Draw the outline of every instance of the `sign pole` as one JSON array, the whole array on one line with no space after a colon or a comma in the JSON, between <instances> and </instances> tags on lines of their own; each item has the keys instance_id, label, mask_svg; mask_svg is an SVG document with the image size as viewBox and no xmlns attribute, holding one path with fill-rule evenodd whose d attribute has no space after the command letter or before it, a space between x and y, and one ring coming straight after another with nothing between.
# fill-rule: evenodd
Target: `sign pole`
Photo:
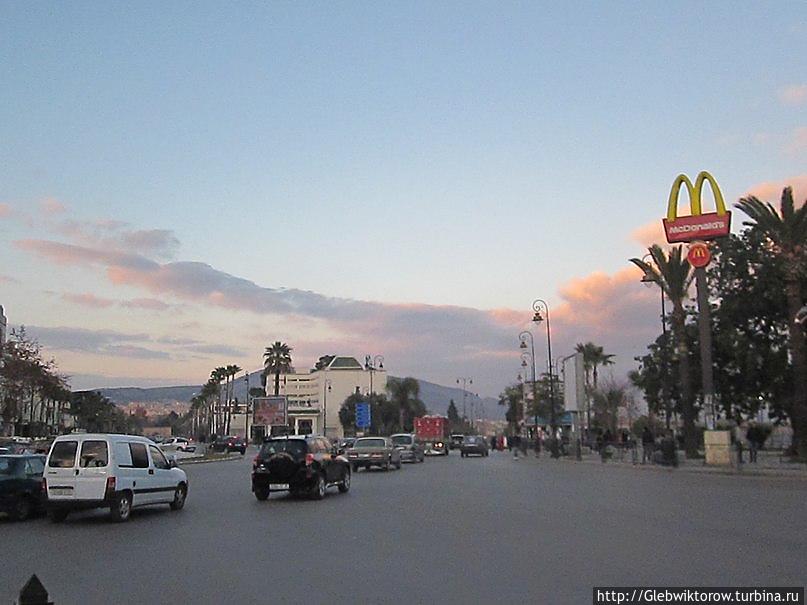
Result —
<instances>
[{"instance_id":1,"label":"sign pole","mask_svg":"<svg viewBox=\"0 0 807 605\"><path fill-rule=\"evenodd\" d=\"M710 315L710 306L708 298L708 289L705 267L696 267L695 274L698 308L698 321L700 346L702 379L703 401L707 428L714 431L716 420L714 398L713 364L712 359L712 335Z\"/></svg>"}]
</instances>

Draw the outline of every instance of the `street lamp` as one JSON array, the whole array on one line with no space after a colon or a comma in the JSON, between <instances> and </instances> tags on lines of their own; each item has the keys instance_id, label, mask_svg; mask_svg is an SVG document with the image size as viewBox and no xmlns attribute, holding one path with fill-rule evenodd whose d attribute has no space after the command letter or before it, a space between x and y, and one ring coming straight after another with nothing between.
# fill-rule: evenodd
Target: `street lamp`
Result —
<instances>
[{"instance_id":1,"label":"street lamp","mask_svg":"<svg viewBox=\"0 0 807 605\"><path fill-rule=\"evenodd\" d=\"M526 374L527 362L525 358L528 355L531 359L533 386L534 423L535 423L534 429L536 436L538 431L537 380L537 370L534 345L534 339L533 335L528 329L519 334L520 343L519 347L524 351L522 354L522 367L525 368L525 376ZM523 417L525 420L527 411L526 404L525 398ZM529 353L528 351L527 340L529 340Z\"/></svg>"},{"instance_id":2,"label":"street lamp","mask_svg":"<svg viewBox=\"0 0 807 605\"><path fill-rule=\"evenodd\" d=\"M551 341L550 311L548 303L541 299L536 299L533 303L532 307L534 312L533 322L540 324L546 317L547 347L547 358L550 388L550 424L552 431L552 437L550 442L551 454L553 458L559 458L558 446L556 437L557 431L557 426L555 408L554 376L553 371Z\"/></svg>"},{"instance_id":3,"label":"street lamp","mask_svg":"<svg viewBox=\"0 0 807 605\"><path fill-rule=\"evenodd\" d=\"M327 437L327 395L332 389L332 381L326 378L324 381L323 396L323 436Z\"/></svg>"},{"instance_id":4,"label":"street lamp","mask_svg":"<svg viewBox=\"0 0 807 605\"><path fill-rule=\"evenodd\" d=\"M668 343L666 320L665 297L664 290L657 276L649 272L645 272L640 282L651 288L654 284L659 286L661 301L662 344L661 361L661 387L662 405L665 411L665 423L668 430L670 429L671 408L667 390L667 382L666 355ZM654 261L652 255L648 253L642 257L642 261L649 264Z\"/></svg>"},{"instance_id":5,"label":"street lamp","mask_svg":"<svg viewBox=\"0 0 807 605\"><path fill-rule=\"evenodd\" d=\"M249 413L250 393L249 372L245 371L244 379L246 384L245 423L245 447L248 447L249 443Z\"/></svg>"},{"instance_id":6,"label":"street lamp","mask_svg":"<svg viewBox=\"0 0 807 605\"><path fill-rule=\"evenodd\" d=\"M466 390L467 384L473 384L472 378L468 377L461 377L456 380L457 385L462 384L463 399L462 403L463 411L463 421L467 421L466 410L466 402L467 392Z\"/></svg>"},{"instance_id":7,"label":"street lamp","mask_svg":"<svg viewBox=\"0 0 807 605\"><path fill-rule=\"evenodd\" d=\"M372 358L371 355L365 355L365 369L370 371L370 394L374 394L373 381L373 375L374 371L384 369L383 363L384 359L383 355L376 355Z\"/></svg>"}]
</instances>

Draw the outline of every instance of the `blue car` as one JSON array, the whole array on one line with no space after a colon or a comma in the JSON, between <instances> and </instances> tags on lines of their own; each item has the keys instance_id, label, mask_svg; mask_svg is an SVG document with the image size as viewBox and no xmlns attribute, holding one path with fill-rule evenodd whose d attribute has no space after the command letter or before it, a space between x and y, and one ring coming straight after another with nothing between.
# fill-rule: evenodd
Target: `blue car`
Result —
<instances>
[{"instance_id":1,"label":"blue car","mask_svg":"<svg viewBox=\"0 0 807 605\"><path fill-rule=\"evenodd\" d=\"M45 497L42 486L45 456L37 454L21 454L17 455L0 455L0 513L6 513L16 520L22 521L27 519L33 514L42 512L44 508Z\"/></svg>"}]
</instances>

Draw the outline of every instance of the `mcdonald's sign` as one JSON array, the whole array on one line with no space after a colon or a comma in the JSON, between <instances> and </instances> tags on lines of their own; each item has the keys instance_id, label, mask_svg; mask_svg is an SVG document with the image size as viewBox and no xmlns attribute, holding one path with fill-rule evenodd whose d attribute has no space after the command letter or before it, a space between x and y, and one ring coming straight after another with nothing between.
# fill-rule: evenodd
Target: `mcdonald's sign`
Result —
<instances>
[{"instance_id":1,"label":"mcdonald's sign","mask_svg":"<svg viewBox=\"0 0 807 605\"><path fill-rule=\"evenodd\" d=\"M687 257L689 262L693 267L698 268L706 267L711 262L711 253L708 245L702 242L697 242L692 244L689 248Z\"/></svg>"},{"instance_id":2,"label":"mcdonald's sign","mask_svg":"<svg viewBox=\"0 0 807 605\"><path fill-rule=\"evenodd\" d=\"M727 211L723 197L717 182L708 172L702 171L697 176L694 185L686 175L681 174L675 179L669 197L667 215L663 222L668 243L674 243L709 240L728 235L730 231L731 217L731 212ZM716 212L703 214L702 209L702 188L707 181L710 185L716 205ZM678 217L678 202L681 186L686 186L690 201L690 216Z\"/></svg>"}]
</instances>

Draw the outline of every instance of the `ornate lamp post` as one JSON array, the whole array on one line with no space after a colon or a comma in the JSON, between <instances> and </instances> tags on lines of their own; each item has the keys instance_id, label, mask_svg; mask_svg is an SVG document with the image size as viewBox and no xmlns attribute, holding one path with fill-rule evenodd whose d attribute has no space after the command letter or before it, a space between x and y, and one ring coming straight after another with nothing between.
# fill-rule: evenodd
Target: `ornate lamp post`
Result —
<instances>
[{"instance_id":1,"label":"ornate lamp post","mask_svg":"<svg viewBox=\"0 0 807 605\"><path fill-rule=\"evenodd\" d=\"M665 423L668 430L670 429L671 411L670 401L667 391L667 380L666 353L668 341L666 322L666 314L664 290L655 277L647 273L645 273L640 282L651 288L654 284L659 286L661 301L662 344L663 348L661 356L661 391L662 403L665 413ZM649 263L654 261L652 255L648 253L642 257L642 261Z\"/></svg>"},{"instance_id":2,"label":"ornate lamp post","mask_svg":"<svg viewBox=\"0 0 807 605\"><path fill-rule=\"evenodd\" d=\"M365 369L370 371L370 393L371 395L375 393L373 385L373 373L378 370L383 370L384 368L383 363L384 359L383 355L376 355L371 358L371 355L365 355Z\"/></svg>"},{"instance_id":3,"label":"ornate lamp post","mask_svg":"<svg viewBox=\"0 0 807 605\"><path fill-rule=\"evenodd\" d=\"M538 428L537 383L537 370L533 335L530 331L526 330L519 333L520 344L519 346L522 351L522 367L525 368L525 376L527 373L526 368L528 367L527 358L531 359L531 366L533 389L534 421L535 425L534 429L537 435ZM526 419L526 400L525 404L523 417ZM527 341L529 341L529 351L527 351L528 348Z\"/></svg>"},{"instance_id":4,"label":"ornate lamp post","mask_svg":"<svg viewBox=\"0 0 807 605\"><path fill-rule=\"evenodd\" d=\"M466 391L467 384L473 384L472 378L468 377L461 377L456 380L456 384L462 384L463 399L462 403L463 411L463 419L464 423L467 419L466 412L466 405L467 389Z\"/></svg>"},{"instance_id":5,"label":"ornate lamp post","mask_svg":"<svg viewBox=\"0 0 807 605\"><path fill-rule=\"evenodd\" d=\"M550 422L552 433L550 442L551 454L553 458L558 458L559 454L556 436L557 430L557 426L555 406L555 385L552 361L550 311L548 303L541 299L536 299L533 303L532 307L534 312L533 322L538 324L544 321L544 314L546 319L547 345L547 358L550 388Z\"/></svg>"},{"instance_id":6,"label":"ornate lamp post","mask_svg":"<svg viewBox=\"0 0 807 605\"><path fill-rule=\"evenodd\" d=\"M246 384L245 413L245 447L249 447L249 424L250 390L249 372L245 371L244 379Z\"/></svg>"},{"instance_id":7,"label":"ornate lamp post","mask_svg":"<svg viewBox=\"0 0 807 605\"><path fill-rule=\"evenodd\" d=\"M331 390L331 385L332 383L330 379L326 378L323 383L323 436L327 437L327 395Z\"/></svg>"}]
</instances>

